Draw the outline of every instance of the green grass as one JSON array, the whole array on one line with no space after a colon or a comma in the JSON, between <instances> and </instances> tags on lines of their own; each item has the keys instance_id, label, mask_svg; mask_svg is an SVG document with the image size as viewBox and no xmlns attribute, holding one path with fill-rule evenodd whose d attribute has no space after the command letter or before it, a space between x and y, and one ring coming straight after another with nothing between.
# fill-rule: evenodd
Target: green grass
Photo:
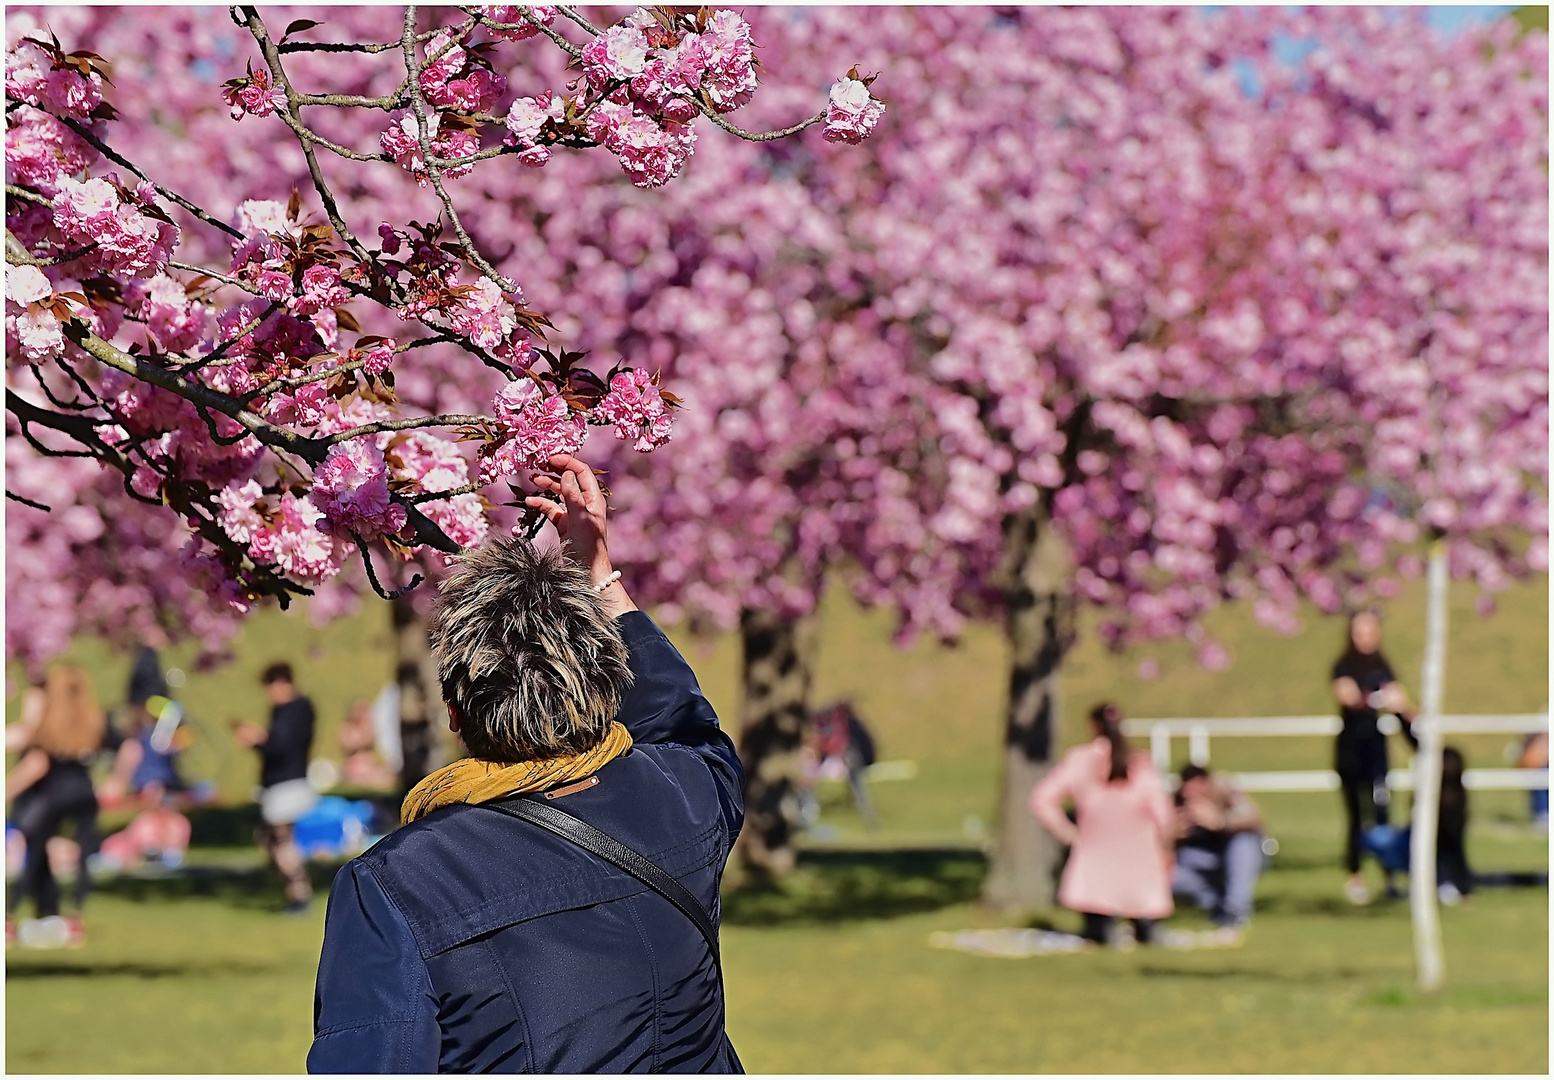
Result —
<instances>
[{"instance_id":1,"label":"green grass","mask_svg":"<svg viewBox=\"0 0 1554 1080\"><path fill-rule=\"evenodd\" d=\"M851 694L878 733L883 757L917 761L917 778L872 786L882 829L868 832L839 784L822 788L824 833L807 840L798 873L778 891L729 894L724 935L731 1036L751 1071L898 1072L1547 1072L1548 891L1489 889L1443 914L1448 986L1430 997L1414 990L1407 907L1383 902L1357 910L1342 900L1337 795L1268 795L1260 800L1282 849L1261 887L1252 935L1241 950L1191 953L1109 953L1003 960L930 949L930 932L999 924L975 904L996 795L1005 652L994 629L978 626L953 650L927 642L903 652L888 645L889 621L832 597L824 608L816 701ZM280 916L278 892L249 848L196 849L201 873L175 881L111 882L90 906L90 943L78 952L7 953L7 1070L32 1072L296 1072L307 1050L322 907L300 920ZM1156 649L1164 674L1152 683L1136 678L1137 654L1111 658L1086 638L1069 660L1061 708L1064 742L1076 740L1088 705L1109 696L1134 715L1272 715L1326 711L1326 672L1342 631L1330 620L1314 619L1292 640L1253 627L1241 611L1226 611L1215 622L1237 659L1226 673L1202 672L1178 645ZM373 695L389 673L387 614L370 605L361 616L319 632L300 617L266 613L243 630L234 667L191 675L182 698L213 734L197 764L240 799L254 784L254 761L221 740L227 714L263 715L255 674L270 659L290 659L321 710L323 753L349 700ZM1451 711L1508 712L1542 709L1549 693L1547 580L1514 588L1491 620L1472 615L1470 591L1454 591L1446 703ZM1548 870L1547 838L1529 830L1520 793L1475 793L1469 854L1478 870ZM1214 763L1227 768L1323 768L1331 748L1321 739L1216 740ZM737 703L737 642L682 643L715 705L728 717ZM1387 650L1416 692L1423 599L1413 588L1391 605ZM123 687L128 661L88 641L76 646L110 704ZM1502 765L1507 736L1460 740L1472 765ZM228 843L244 831L234 810ZM1189 911L1176 924L1202 926Z\"/></svg>"}]
</instances>

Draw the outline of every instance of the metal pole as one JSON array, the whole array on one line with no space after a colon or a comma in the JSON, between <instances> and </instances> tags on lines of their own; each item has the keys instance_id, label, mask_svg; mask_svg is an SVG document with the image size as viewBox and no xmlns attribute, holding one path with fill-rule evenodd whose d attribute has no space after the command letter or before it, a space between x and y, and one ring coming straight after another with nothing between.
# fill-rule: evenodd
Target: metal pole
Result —
<instances>
[{"instance_id":1,"label":"metal pole","mask_svg":"<svg viewBox=\"0 0 1554 1080\"><path fill-rule=\"evenodd\" d=\"M1415 777L1410 859L1410 894L1418 982L1421 989L1430 993L1440 988L1444 980L1444 961L1437 903L1436 855L1441 767L1439 720L1443 710L1448 571L1444 539L1436 538L1431 545L1428 570L1427 633L1422 675L1422 707L1414 725L1419 744L1414 763Z\"/></svg>"}]
</instances>

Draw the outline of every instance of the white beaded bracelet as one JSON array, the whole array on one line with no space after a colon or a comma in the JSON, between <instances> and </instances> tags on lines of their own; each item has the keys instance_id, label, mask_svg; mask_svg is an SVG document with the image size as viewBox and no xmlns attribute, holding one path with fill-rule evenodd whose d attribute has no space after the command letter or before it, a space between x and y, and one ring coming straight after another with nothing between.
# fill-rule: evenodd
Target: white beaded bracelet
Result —
<instances>
[{"instance_id":1,"label":"white beaded bracelet","mask_svg":"<svg viewBox=\"0 0 1554 1080\"><path fill-rule=\"evenodd\" d=\"M620 570L616 569L602 582L595 586L596 593L601 593L613 583L621 579L622 575Z\"/></svg>"}]
</instances>

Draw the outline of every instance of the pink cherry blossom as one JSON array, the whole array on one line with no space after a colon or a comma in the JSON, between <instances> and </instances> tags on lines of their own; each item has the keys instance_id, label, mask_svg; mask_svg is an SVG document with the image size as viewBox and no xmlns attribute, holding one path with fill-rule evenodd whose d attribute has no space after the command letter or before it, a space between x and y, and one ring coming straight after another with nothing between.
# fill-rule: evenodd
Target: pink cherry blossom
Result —
<instances>
[{"instance_id":1,"label":"pink cherry blossom","mask_svg":"<svg viewBox=\"0 0 1554 1080\"><path fill-rule=\"evenodd\" d=\"M854 144L860 143L872 133L884 112L884 105L872 96L867 85L858 79L844 77L832 85L823 136L827 141Z\"/></svg>"},{"instance_id":2,"label":"pink cherry blossom","mask_svg":"<svg viewBox=\"0 0 1554 1080\"><path fill-rule=\"evenodd\" d=\"M670 439L672 423L670 409L647 371L641 368L616 374L612 379L608 391L594 410L594 414L616 426L616 438L623 440L634 440L634 449L645 452L662 445Z\"/></svg>"},{"instance_id":3,"label":"pink cherry blossom","mask_svg":"<svg viewBox=\"0 0 1554 1080\"><path fill-rule=\"evenodd\" d=\"M239 121L246 115L264 117L287 107L287 99L284 87L272 84L269 71L263 67L254 72L240 85L228 87L223 94L234 121Z\"/></svg>"},{"instance_id":4,"label":"pink cherry blossom","mask_svg":"<svg viewBox=\"0 0 1554 1080\"><path fill-rule=\"evenodd\" d=\"M388 485L388 472L382 452L369 440L358 439L336 444L331 448L324 462L314 470L311 500L324 514L332 528L349 533L354 532L368 539L402 530L407 520L405 507L391 501Z\"/></svg>"},{"instance_id":5,"label":"pink cherry blossom","mask_svg":"<svg viewBox=\"0 0 1554 1080\"><path fill-rule=\"evenodd\" d=\"M503 441L488 448L489 452L482 459L482 480L515 475L521 471L539 468L557 454L574 453L580 448L587 433L586 422L571 410L566 401L558 395L548 394L532 379L521 378L508 383L497 395L494 402L496 416L502 428Z\"/></svg>"}]
</instances>

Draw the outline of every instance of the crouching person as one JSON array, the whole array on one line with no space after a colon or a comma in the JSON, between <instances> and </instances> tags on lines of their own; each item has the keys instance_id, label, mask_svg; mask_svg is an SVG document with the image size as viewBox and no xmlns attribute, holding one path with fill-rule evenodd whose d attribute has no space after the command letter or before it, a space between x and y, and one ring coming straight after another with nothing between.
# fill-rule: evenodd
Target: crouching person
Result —
<instances>
[{"instance_id":1,"label":"crouching person","mask_svg":"<svg viewBox=\"0 0 1554 1080\"><path fill-rule=\"evenodd\" d=\"M439 591L430 635L452 727L471 756L427 777L403 802L403 826L342 869L331 891L315 1001L315 1038L307 1061L311 1072L742 1072L727 1036L716 930L720 876L743 819L741 766L690 668L648 616L636 609L614 574L605 544L605 500L591 471L573 457L557 457L560 479L536 479L561 502L531 497L567 542L562 551L540 552L522 540L498 539L467 555Z\"/></svg>"},{"instance_id":2,"label":"crouching person","mask_svg":"<svg viewBox=\"0 0 1554 1080\"><path fill-rule=\"evenodd\" d=\"M1259 809L1243 791L1198 765L1183 767L1176 797L1178 834L1173 893L1193 899L1227 934L1238 935L1248 926L1253 910L1255 886L1263 866L1263 822Z\"/></svg>"}]
</instances>

